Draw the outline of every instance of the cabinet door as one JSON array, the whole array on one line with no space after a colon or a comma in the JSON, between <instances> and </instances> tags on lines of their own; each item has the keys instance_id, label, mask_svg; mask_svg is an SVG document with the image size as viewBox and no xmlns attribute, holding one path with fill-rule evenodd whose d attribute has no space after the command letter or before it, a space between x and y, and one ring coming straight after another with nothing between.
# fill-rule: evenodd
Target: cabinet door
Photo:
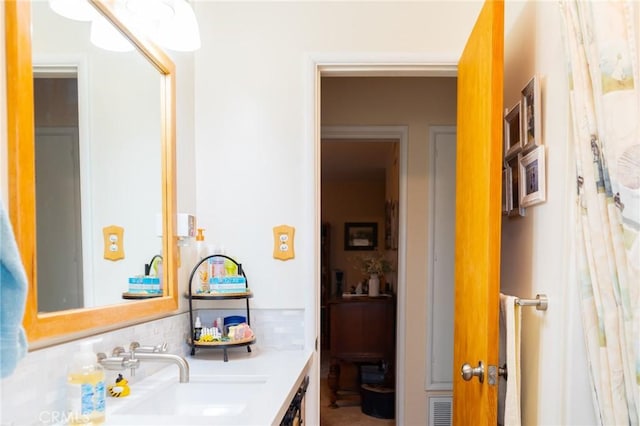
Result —
<instances>
[{"instance_id":1,"label":"cabinet door","mask_svg":"<svg viewBox=\"0 0 640 426\"><path fill-rule=\"evenodd\" d=\"M387 301L357 301L342 303L332 303L330 312L331 322L331 355L354 361L363 360L391 360L395 349L395 324L394 305L393 300Z\"/></svg>"}]
</instances>

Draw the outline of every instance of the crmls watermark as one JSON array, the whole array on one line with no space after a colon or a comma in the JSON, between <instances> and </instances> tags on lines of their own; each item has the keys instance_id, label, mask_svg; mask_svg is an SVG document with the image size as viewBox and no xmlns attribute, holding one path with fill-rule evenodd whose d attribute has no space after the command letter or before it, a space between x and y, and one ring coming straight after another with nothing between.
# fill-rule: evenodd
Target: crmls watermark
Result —
<instances>
[{"instance_id":1,"label":"crmls watermark","mask_svg":"<svg viewBox=\"0 0 640 426\"><path fill-rule=\"evenodd\" d=\"M48 425L56 425L79 424L90 424L90 417L86 415L63 411L41 411L39 415L39 420L41 424Z\"/></svg>"}]
</instances>

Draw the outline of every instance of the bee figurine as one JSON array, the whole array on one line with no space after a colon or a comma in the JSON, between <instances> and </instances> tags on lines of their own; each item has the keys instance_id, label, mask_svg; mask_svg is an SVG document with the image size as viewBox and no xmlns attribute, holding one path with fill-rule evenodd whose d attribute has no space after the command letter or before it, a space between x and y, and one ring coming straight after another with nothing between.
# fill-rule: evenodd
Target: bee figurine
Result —
<instances>
[{"instance_id":1,"label":"bee figurine","mask_svg":"<svg viewBox=\"0 0 640 426\"><path fill-rule=\"evenodd\" d=\"M118 378L116 380L115 385L108 386L107 390L110 396L118 398L128 396L130 393L130 388L127 379L123 378L122 374L118 374Z\"/></svg>"}]
</instances>

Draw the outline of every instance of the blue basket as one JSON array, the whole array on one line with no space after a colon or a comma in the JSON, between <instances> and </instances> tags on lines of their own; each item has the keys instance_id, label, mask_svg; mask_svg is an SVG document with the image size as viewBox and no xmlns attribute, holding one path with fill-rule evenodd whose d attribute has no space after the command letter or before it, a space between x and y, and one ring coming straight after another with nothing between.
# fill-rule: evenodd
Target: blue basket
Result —
<instances>
[{"instance_id":1,"label":"blue basket","mask_svg":"<svg viewBox=\"0 0 640 426\"><path fill-rule=\"evenodd\" d=\"M246 323L246 317L238 315L233 315L235 316L231 316L225 317L223 322L224 326L230 326L237 325L242 323Z\"/></svg>"}]
</instances>

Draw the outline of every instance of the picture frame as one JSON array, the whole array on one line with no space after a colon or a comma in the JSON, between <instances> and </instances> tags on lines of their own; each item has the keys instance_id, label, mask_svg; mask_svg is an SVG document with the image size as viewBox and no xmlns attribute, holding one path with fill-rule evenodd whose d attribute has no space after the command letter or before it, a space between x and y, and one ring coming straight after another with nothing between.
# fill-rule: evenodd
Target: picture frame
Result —
<instances>
[{"instance_id":1,"label":"picture frame","mask_svg":"<svg viewBox=\"0 0 640 426\"><path fill-rule=\"evenodd\" d=\"M541 138L541 99L539 77L535 75L527 84L521 92L521 117L522 151L526 153L539 146L542 145Z\"/></svg>"},{"instance_id":2,"label":"picture frame","mask_svg":"<svg viewBox=\"0 0 640 426\"><path fill-rule=\"evenodd\" d=\"M398 250L398 201L394 200L387 200L385 203L385 250Z\"/></svg>"},{"instance_id":3,"label":"picture frame","mask_svg":"<svg viewBox=\"0 0 640 426\"><path fill-rule=\"evenodd\" d=\"M540 146L519 159L520 189L520 204L524 207L529 207L546 201L546 187L545 182L546 178L545 157L545 151L544 146Z\"/></svg>"},{"instance_id":4,"label":"picture frame","mask_svg":"<svg viewBox=\"0 0 640 426\"><path fill-rule=\"evenodd\" d=\"M512 158L506 163L505 168L509 170L508 174L510 178L509 189L509 193L510 195L508 203L509 209L508 216L511 218L525 216L525 210L520 201L519 170L519 166L522 154L519 154Z\"/></svg>"},{"instance_id":5,"label":"picture frame","mask_svg":"<svg viewBox=\"0 0 640 426\"><path fill-rule=\"evenodd\" d=\"M521 106L521 101L518 101L515 105L505 111L504 122L504 158L509 159L518 154L521 150L523 137L522 133Z\"/></svg>"},{"instance_id":6,"label":"picture frame","mask_svg":"<svg viewBox=\"0 0 640 426\"><path fill-rule=\"evenodd\" d=\"M506 216L508 215L511 209L512 200L511 175L511 167L505 167L502 172L502 214Z\"/></svg>"},{"instance_id":7,"label":"picture frame","mask_svg":"<svg viewBox=\"0 0 640 426\"><path fill-rule=\"evenodd\" d=\"M375 222L347 222L344 226L344 251L367 250L377 250L378 230L378 224Z\"/></svg>"}]
</instances>

